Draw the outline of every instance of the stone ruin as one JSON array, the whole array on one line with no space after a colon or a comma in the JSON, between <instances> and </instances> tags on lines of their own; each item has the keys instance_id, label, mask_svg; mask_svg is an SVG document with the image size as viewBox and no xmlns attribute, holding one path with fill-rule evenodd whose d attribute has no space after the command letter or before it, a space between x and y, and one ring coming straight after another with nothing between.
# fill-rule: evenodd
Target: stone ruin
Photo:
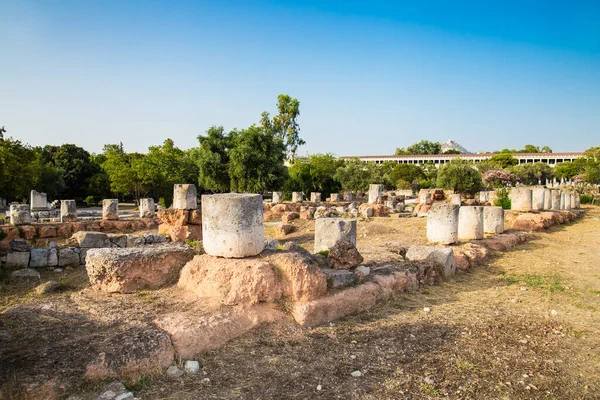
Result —
<instances>
[{"instance_id":1,"label":"stone ruin","mask_svg":"<svg viewBox=\"0 0 600 400\"><path fill-rule=\"evenodd\" d=\"M202 240L202 212L198 209L197 198L197 191L195 185L191 184L176 184L174 187L172 208L167 209L160 209L157 216L160 221L158 228L159 234L168 235L172 241L179 242Z\"/></svg>"},{"instance_id":2,"label":"stone ruin","mask_svg":"<svg viewBox=\"0 0 600 400\"><path fill-rule=\"evenodd\" d=\"M512 206L511 214L507 215L502 207L486 205L463 205L459 198L450 194L450 203L433 203L427 213L427 237L429 242L435 244L451 245L459 242L480 241L487 236L503 235L505 228L505 218L511 219L513 229L519 229L527 231L544 229L553 224L566 222L575 218L576 214L568 214L562 215L552 211L567 211L573 208L580 208L578 192L569 193L559 190L553 190L541 187L516 187L511 190L510 195ZM480 204L488 204L493 201L492 192L480 192ZM429 193L421 192L420 199L425 204L430 200Z\"/></svg>"},{"instance_id":3,"label":"stone ruin","mask_svg":"<svg viewBox=\"0 0 600 400\"><path fill-rule=\"evenodd\" d=\"M169 242L169 237L151 233L146 233L142 235L105 233L101 232L87 232L81 231L76 233L61 246L52 241L48 248L32 248L26 239L16 238L9 240L9 249L0 251L0 262L3 268L12 269L62 268L67 267L76 267L80 265L85 265L88 251L94 249L138 248L142 246ZM34 271L16 271L16 277L25 273L40 276Z\"/></svg>"},{"instance_id":4,"label":"stone ruin","mask_svg":"<svg viewBox=\"0 0 600 400\"><path fill-rule=\"evenodd\" d=\"M195 256L191 246L180 243L162 243L144 247L138 239L125 235L119 238L99 233L87 232L74 235L78 245L63 251L55 249L57 261L71 259L84 253L85 266L93 288L101 292L132 293L176 284L181 294L212 307L212 314L195 315L193 311L166 312L153 323L170 336L174 352L180 357L187 358L219 345L261 323L285 317L276 305L283 301L290 302L289 314L300 326L313 326L331 321L348 314L369 309L379 300L388 298L397 292L414 291L422 284L434 284L453 275L456 269L452 249L441 247L415 246L407 250L405 265L383 265L367 267L361 264L363 259L356 247L357 219L322 217L316 219L314 255L292 241L283 246L264 237L264 205L260 195L230 193L202 196L201 213L191 201L173 203L187 208L176 208L158 211L161 222L171 231L176 227L198 226L202 230L204 254ZM190 185L175 192L176 196L190 198L195 189ZM271 207L287 208L290 204L276 204ZM201 216L194 224L190 224L190 217Z\"/></svg>"},{"instance_id":5,"label":"stone ruin","mask_svg":"<svg viewBox=\"0 0 600 400\"><path fill-rule=\"evenodd\" d=\"M326 323L352 313L364 311L397 293L413 292L423 285L434 285L452 277L458 270L468 270L485 260L489 250L506 251L527 238L526 234L514 233L504 234L504 210L499 207L456 204L456 199L448 196L449 202L433 201L428 212L427 239L436 246L412 246L404 251L403 260L393 265L362 265L363 259L356 246L357 218L333 218L333 210L339 215L348 210L391 209L400 195L380 193L375 203L340 205L329 209L323 206L314 207L315 235L313 254L292 241L280 246L277 240L264 238L264 216L277 214L289 221L303 214L310 215L312 206L293 203L263 204L261 195L239 194L204 195L198 210L195 186L177 184L174 189L174 208L159 211L162 229L174 240L187 241L189 232L201 234L205 254L198 255L191 246L181 243L168 243L167 235L138 236L128 235L109 235L98 232L79 232L72 236L69 246L45 249L30 249L25 241L14 240L3 262L19 262L29 270L43 266L84 264L93 289L100 292L129 294L176 284L177 290L170 293L204 305L200 314L191 305L174 311L166 310L151 322L166 338L160 351L167 355L148 365L149 371L163 370L170 366L175 356L186 359L218 346L265 322L289 318L302 326L314 326ZM111 373L127 377L126 363L111 362ZM85 377L107 378L90 363ZM471 241L456 247L458 240ZM100 372L88 376L89 369ZM110 360L118 356L107 354ZM281 311L284 303L287 313Z\"/></svg>"}]
</instances>

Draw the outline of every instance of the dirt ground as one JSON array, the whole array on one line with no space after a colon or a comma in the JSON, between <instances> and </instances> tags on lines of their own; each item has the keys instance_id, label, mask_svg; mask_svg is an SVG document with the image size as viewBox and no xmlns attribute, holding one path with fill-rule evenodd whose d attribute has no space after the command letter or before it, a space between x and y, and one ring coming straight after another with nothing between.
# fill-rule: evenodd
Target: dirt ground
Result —
<instances>
[{"instance_id":1,"label":"dirt ground","mask_svg":"<svg viewBox=\"0 0 600 400\"><path fill-rule=\"evenodd\" d=\"M327 326L302 329L289 321L267 325L200 356L201 374L171 382L162 377L146 377L126 384L140 399L398 399L448 398L453 399L519 399L524 398L573 399L598 399L600 393L600 207L589 207L584 217L573 224L554 227L545 232L534 234L534 239L494 258L488 263L439 286L425 288L420 293L401 296L379 304L370 311L345 318ZM148 325L158 311L183 308L171 289L135 295L119 295L94 301L94 294L79 293L87 285L84 270L70 270L61 276L62 292L41 297L33 294L28 286L0 285L0 332L14 332L10 338L0 335L0 381L18 382L32 376L61 377L72 380L71 393L96 394L100 384L90 385L73 379L82 374L86 352L98 351L98 344ZM424 219L400 219L393 217L359 223L357 244L367 263L394 262L402 246L425 242ZM308 250L312 248L314 221L293 221L298 229L289 238L300 241ZM42 279L57 279L52 272L45 272ZM360 371L361 377L352 377L354 371ZM14 307L21 310L15 318Z\"/></svg>"}]
</instances>

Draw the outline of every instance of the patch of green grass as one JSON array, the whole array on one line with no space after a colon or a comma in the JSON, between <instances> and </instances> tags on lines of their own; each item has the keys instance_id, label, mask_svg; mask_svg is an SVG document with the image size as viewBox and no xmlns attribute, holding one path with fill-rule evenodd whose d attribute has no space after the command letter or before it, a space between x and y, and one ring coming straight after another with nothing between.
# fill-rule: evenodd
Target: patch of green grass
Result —
<instances>
[{"instance_id":1,"label":"patch of green grass","mask_svg":"<svg viewBox=\"0 0 600 400\"><path fill-rule=\"evenodd\" d=\"M430 385L424 384L425 385L421 385L420 389L422 393L423 393L430 396L438 396L439 394L439 393L434 387Z\"/></svg>"},{"instance_id":2,"label":"patch of green grass","mask_svg":"<svg viewBox=\"0 0 600 400\"><path fill-rule=\"evenodd\" d=\"M468 372L476 372L477 368L475 364L463 359L463 358L459 357L456 361L456 365L457 371L461 374Z\"/></svg>"},{"instance_id":3,"label":"patch of green grass","mask_svg":"<svg viewBox=\"0 0 600 400\"><path fill-rule=\"evenodd\" d=\"M561 278L556 275L546 275L524 274L509 274L502 272L499 274L503 276L507 285L520 284L532 288L540 288L552 292L563 292L565 289L561 282Z\"/></svg>"},{"instance_id":4,"label":"patch of green grass","mask_svg":"<svg viewBox=\"0 0 600 400\"><path fill-rule=\"evenodd\" d=\"M200 247L201 245L201 243L199 241L186 239L185 243L190 246L193 247Z\"/></svg>"},{"instance_id":5,"label":"patch of green grass","mask_svg":"<svg viewBox=\"0 0 600 400\"><path fill-rule=\"evenodd\" d=\"M143 290L141 291L136 293L137 296L141 298L144 303L151 303L155 301L156 300L155 296L154 296L149 292Z\"/></svg>"},{"instance_id":6,"label":"patch of green grass","mask_svg":"<svg viewBox=\"0 0 600 400\"><path fill-rule=\"evenodd\" d=\"M150 383L150 377L146 375L145 375L141 377L136 381L126 383L125 385L128 390L133 391L140 391L149 387Z\"/></svg>"},{"instance_id":7,"label":"patch of green grass","mask_svg":"<svg viewBox=\"0 0 600 400\"><path fill-rule=\"evenodd\" d=\"M316 253L319 254L325 257L328 257L329 253L329 250L322 250Z\"/></svg>"},{"instance_id":8,"label":"patch of green grass","mask_svg":"<svg viewBox=\"0 0 600 400\"><path fill-rule=\"evenodd\" d=\"M600 295L600 290L588 290L589 293L592 294Z\"/></svg>"},{"instance_id":9,"label":"patch of green grass","mask_svg":"<svg viewBox=\"0 0 600 400\"><path fill-rule=\"evenodd\" d=\"M585 335L584 331L580 331L569 328L567 328L566 331L567 334L576 338L579 339L583 338Z\"/></svg>"}]
</instances>

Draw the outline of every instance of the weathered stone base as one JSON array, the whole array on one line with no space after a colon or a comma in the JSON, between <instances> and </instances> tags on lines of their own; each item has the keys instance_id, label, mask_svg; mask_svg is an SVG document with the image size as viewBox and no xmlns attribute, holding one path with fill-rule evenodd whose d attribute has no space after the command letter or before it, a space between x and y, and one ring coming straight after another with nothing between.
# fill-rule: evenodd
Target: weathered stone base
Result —
<instances>
[{"instance_id":1,"label":"weathered stone base","mask_svg":"<svg viewBox=\"0 0 600 400\"><path fill-rule=\"evenodd\" d=\"M10 240L20 237L27 240L39 238L69 238L74 232L85 231L108 232L115 232L128 233L142 230L155 229L158 225L156 220L152 218L141 218L143 219L123 220L112 221L108 220L65 223L14 226L4 226L0 227L0 231L4 234L2 240L0 240L0 249L4 249L8 248Z\"/></svg>"},{"instance_id":2,"label":"weathered stone base","mask_svg":"<svg viewBox=\"0 0 600 400\"><path fill-rule=\"evenodd\" d=\"M192 210L176 209L163 209L158 211L158 217L161 223L158 227L159 234L169 236L173 242L197 241L202 240L202 215L201 210L197 209Z\"/></svg>"},{"instance_id":3,"label":"weathered stone base","mask_svg":"<svg viewBox=\"0 0 600 400\"><path fill-rule=\"evenodd\" d=\"M193 251L189 246L169 244L164 244L146 248L111 248L91 249L87 251L86 260L86 268L92 287L96 289L108 292L131 293L144 289L156 289L176 281L180 271L183 267L193 256Z\"/></svg>"},{"instance_id":4,"label":"weathered stone base","mask_svg":"<svg viewBox=\"0 0 600 400\"><path fill-rule=\"evenodd\" d=\"M220 347L227 342L247 332L263 323L268 323L287 318L284 314L271 305L257 305L250 307L233 309L221 313L205 315L198 315L193 312L184 312L170 313L157 318L154 322L158 327L169 334L177 355L182 358L189 359L205 351Z\"/></svg>"},{"instance_id":5,"label":"weathered stone base","mask_svg":"<svg viewBox=\"0 0 600 400\"><path fill-rule=\"evenodd\" d=\"M572 211L565 210L561 211L551 211L536 213L531 213L507 212L506 218L506 222L512 229L526 231L540 231L548 228L554 225L561 224L573 221L581 215L582 215L583 211Z\"/></svg>"},{"instance_id":6,"label":"weathered stone base","mask_svg":"<svg viewBox=\"0 0 600 400\"><path fill-rule=\"evenodd\" d=\"M207 255L195 256L193 260L187 263L181 272L178 286L196 297L205 301L210 301L227 305L250 305L262 302L272 303L284 299L295 301L309 301L325 295L327 290L327 284L325 276L321 271L315 261L299 252L287 251L264 251L261 255L242 259L227 259Z\"/></svg>"},{"instance_id":7,"label":"weathered stone base","mask_svg":"<svg viewBox=\"0 0 600 400\"><path fill-rule=\"evenodd\" d=\"M104 380L110 378L126 379L134 381L143 376L155 373L160 373L174 361L174 350L168 335L155 327L149 325L143 332L131 335L126 333L114 336L108 341L102 342L107 348L107 352L100 352L93 361L87 364L84 377L89 380Z\"/></svg>"}]
</instances>

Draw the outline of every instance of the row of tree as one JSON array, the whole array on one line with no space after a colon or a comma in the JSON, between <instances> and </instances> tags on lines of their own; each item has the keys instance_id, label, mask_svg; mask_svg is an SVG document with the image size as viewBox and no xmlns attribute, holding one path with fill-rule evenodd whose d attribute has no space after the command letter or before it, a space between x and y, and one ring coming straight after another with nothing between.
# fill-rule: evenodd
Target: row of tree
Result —
<instances>
[{"instance_id":1,"label":"row of tree","mask_svg":"<svg viewBox=\"0 0 600 400\"><path fill-rule=\"evenodd\" d=\"M222 192L233 191L258 193L283 187L288 177L286 161L293 162L298 148L304 142L299 135L299 101L287 95L279 95L277 103L277 113L273 117L267 112L263 112L259 123L244 129L235 129L226 133L222 127L213 126L203 135L198 136L199 146L188 150L179 149L170 138L161 145L150 147L147 153L126 152L122 144L106 144L101 154L91 154L82 148L71 144L57 146L33 147L11 138L4 138L6 131L3 126L0 131L0 197L13 201L26 201L31 190L43 191L52 199L73 199L91 202L113 196L138 200L143 197L163 198L165 203L171 203L173 183L195 183L203 192Z\"/></svg>"},{"instance_id":2,"label":"row of tree","mask_svg":"<svg viewBox=\"0 0 600 400\"><path fill-rule=\"evenodd\" d=\"M426 140L422 140L405 148L396 148L395 155L419 155L444 154L460 154L460 151L452 149L448 150L442 152L442 144L439 142L434 142ZM509 149L505 148L500 151L494 151L494 153L552 153L552 149L548 146L543 146L541 147L530 144L526 144L523 149L519 150L515 149Z\"/></svg>"},{"instance_id":3,"label":"row of tree","mask_svg":"<svg viewBox=\"0 0 600 400\"><path fill-rule=\"evenodd\" d=\"M279 95L277 105L277 114L272 117L265 111L258 123L244 129L236 129L226 132L222 126L212 126L205 134L198 137L198 146L188 150L179 149L170 138L161 145L151 146L146 153L126 152L122 144L107 144L101 154L91 154L82 148L71 144L56 146L32 147L11 138L4 138L5 128L0 129L0 196L10 201L27 199L31 189L46 192L50 199L73 199L90 202L110 197L137 199L144 197L163 199L166 206L171 203L173 185L177 183L195 183L201 192L245 192L261 193L280 189L289 197L293 191L320 192L325 195L342 190L366 191L370 183L383 183L387 189L413 189L439 187L465 192L475 192L499 177L510 183L535 184L555 178L585 183L600 183L600 147L588 149L585 156L574 161L557 164L554 169L545 163L521 164L509 152L499 152L490 159L476 164L458 158L438 168L433 164L399 164L391 162L380 164L363 162L357 159L343 160L335 158L332 154L318 154L296 159L296 151L304 142L299 135L299 101L286 95ZM422 141L406 148L413 152L431 151L426 147L438 147L436 143Z\"/></svg>"},{"instance_id":4,"label":"row of tree","mask_svg":"<svg viewBox=\"0 0 600 400\"><path fill-rule=\"evenodd\" d=\"M358 159L342 160L334 158L331 154L309 156L307 160L298 160L289 167L289 177L284 186L285 192L298 191L310 192L315 191L327 194L341 190L366 191L370 183L381 183L388 189L410 189L416 191L422 188L434 188L453 189L459 192L476 192L485 187L495 187L494 181L486 180L486 176L508 176L503 185L523 184L528 185L546 184L553 179L574 181L576 183L600 184L600 147L588 149L584 156L572 162L559 163L553 168L545 163L518 164L518 160L508 153L498 153L488 160L477 163L457 158L437 168L433 163L419 164L398 164L394 162L386 162L379 164L364 162Z\"/></svg>"}]
</instances>

